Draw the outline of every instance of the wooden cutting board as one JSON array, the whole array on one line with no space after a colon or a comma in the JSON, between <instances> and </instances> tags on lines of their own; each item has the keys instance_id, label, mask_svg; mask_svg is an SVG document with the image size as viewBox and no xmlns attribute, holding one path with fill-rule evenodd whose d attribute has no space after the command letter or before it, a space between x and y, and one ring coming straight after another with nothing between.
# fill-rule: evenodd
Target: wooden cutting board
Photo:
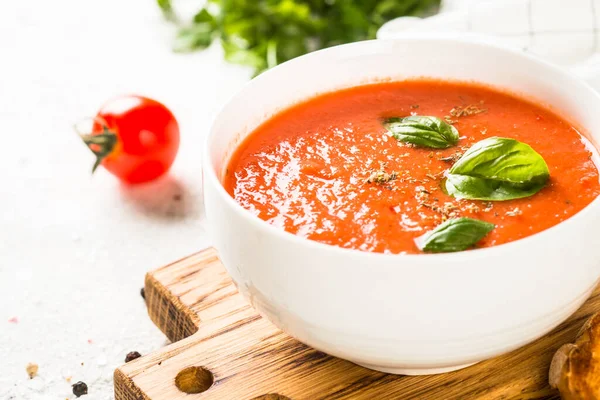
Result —
<instances>
[{"instance_id":1,"label":"wooden cutting board","mask_svg":"<svg viewBox=\"0 0 600 400\"><path fill-rule=\"evenodd\" d=\"M215 249L208 249L147 274L145 284L145 296L150 317L174 344L123 365L114 372L115 400L174 400L181 399L218 400L283 399L301 400L336 399L514 399L548 399L560 397L547 385L547 373L552 356L560 345L573 341L578 330L587 317L600 309L600 290L596 289L593 295L576 314L549 334L527 346L503 356L451 373L426 376L398 376L372 371L315 350L289 337L256 313L238 292L218 258Z\"/></svg>"}]
</instances>

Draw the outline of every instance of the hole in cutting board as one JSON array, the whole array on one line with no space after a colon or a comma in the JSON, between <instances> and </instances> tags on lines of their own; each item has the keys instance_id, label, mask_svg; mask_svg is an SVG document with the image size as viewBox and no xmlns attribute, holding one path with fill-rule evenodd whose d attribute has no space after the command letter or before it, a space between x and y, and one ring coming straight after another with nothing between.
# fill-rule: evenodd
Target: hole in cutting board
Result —
<instances>
[{"instance_id":1,"label":"hole in cutting board","mask_svg":"<svg viewBox=\"0 0 600 400\"><path fill-rule=\"evenodd\" d=\"M276 393L270 393L272 394L267 394L256 397L250 400L291 400L290 398Z\"/></svg>"},{"instance_id":2,"label":"hole in cutting board","mask_svg":"<svg viewBox=\"0 0 600 400\"><path fill-rule=\"evenodd\" d=\"M210 388L214 382L214 376L210 371L202 367L187 367L179 372L175 378L175 386L181 391L188 394L196 394L204 392Z\"/></svg>"}]
</instances>

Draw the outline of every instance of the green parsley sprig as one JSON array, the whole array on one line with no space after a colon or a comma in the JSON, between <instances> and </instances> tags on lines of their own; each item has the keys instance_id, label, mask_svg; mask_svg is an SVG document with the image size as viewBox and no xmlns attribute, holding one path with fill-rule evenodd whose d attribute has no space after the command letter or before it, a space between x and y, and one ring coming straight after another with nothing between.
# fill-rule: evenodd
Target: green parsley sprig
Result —
<instances>
[{"instance_id":1,"label":"green parsley sprig","mask_svg":"<svg viewBox=\"0 0 600 400\"><path fill-rule=\"evenodd\" d=\"M256 75L276 65L311 51L339 44L375 38L377 29L387 21L397 17L411 15L425 15L435 12L439 6L440 0L208 0L203 8L197 12L192 21L184 24L179 21L174 11L171 0L156 0L167 20L179 25L179 29L175 42L174 49L179 52L187 52L206 48L216 39L220 39L227 61L252 67Z\"/></svg>"}]
</instances>

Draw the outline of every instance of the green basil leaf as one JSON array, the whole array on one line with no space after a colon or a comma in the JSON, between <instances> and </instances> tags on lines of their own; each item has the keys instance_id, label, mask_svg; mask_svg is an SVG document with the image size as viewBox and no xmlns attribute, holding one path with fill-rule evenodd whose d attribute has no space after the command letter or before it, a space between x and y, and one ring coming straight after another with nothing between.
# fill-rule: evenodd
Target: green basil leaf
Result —
<instances>
[{"instance_id":1,"label":"green basil leaf","mask_svg":"<svg viewBox=\"0 0 600 400\"><path fill-rule=\"evenodd\" d=\"M431 116L411 116L403 118L391 118L385 121L385 127L397 140L415 145L434 148L447 148L456 144L459 139L458 131L451 125L439 118Z\"/></svg>"},{"instance_id":2,"label":"green basil leaf","mask_svg":"<svg viewBox=\"0 0 600 400\"><path fill-rule=\"evenodd\" d=\"M449 174L444 181L444 188L447 193L459 199L465 199L495 201L504 201L532 196L544 187L546 184L528 185L521 185L467 176Z\"/></svg>"},{"instance_id":3,"label":"green basil leaf","mask_svg":"<svg viewBox=\"0 0 600 400\"><path fill-rule=\"evenodd\" d=\"M423 251L436 253L443 252L453 252L466 250L474 245L495 228L494 224L479 220L464 217L462 218L450 219L436 227L435 229L415 239L418 248Z\"/></svg>"},{"instance_id":4,"label":"green basil leaf","mask_svg":"<svg viewBox=\"0 0 600 400\"><path fill-rule=\"evenodd\" d=\"M457 198L482 200L501 201L527 197L536 193L544 187L550 177L548 167L542 156L526 144L513 139L497 137L493 137L481 141L472 146L452 167L446 177L443 186L447 193Z\"/></svg>"}]
</instances>

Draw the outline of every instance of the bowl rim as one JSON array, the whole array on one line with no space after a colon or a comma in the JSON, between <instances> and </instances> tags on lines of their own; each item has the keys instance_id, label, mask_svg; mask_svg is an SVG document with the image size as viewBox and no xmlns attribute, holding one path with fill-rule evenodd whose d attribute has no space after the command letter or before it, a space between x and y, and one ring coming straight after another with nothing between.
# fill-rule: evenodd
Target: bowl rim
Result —
<instances>
[{"instance_id":1,"label":"bowl rim","mask_svg":"<svg viewBox=\"0 0 600 400\"><path fill-rule=\"evenodd\" d=\"M204 147L202 151L202 169L203 177L216 187L219 198L241 218L265 233L276 236L280 239L318 251L328 252L333 255L346 256L368 259L372 261L394 259L415 262L421 261L425 262L446 260L450 261L467 261L496 256L527 246L532 242L543 240L551 236L560 235L565 228L585 221L588 214L600 208L600 195L578 212L565 220L549 228L529 236L491 247L471 249L459 252L406 254L402 253L381 253L341 247L320 242L299 236L272 225L258 217L243 207L227 192L213 167L213 155L210 151L210 145L216 136L215 123L225 117L227 106L242 93L268 79L270 75L295 63L314 58L318 58L333 52L347 52L361 48L368 48L375 45L379 46L388 44L393 47L397 43L412 43L433 42L448 43L492 49L500 55L510 55L525 59L540 68L562 76L568 82L570 88L576 87L580 91L586 91L594 97L600 106L600 94L584 81L574 76L558 66L530 53L475 37L461 37L440 35L429 33L418 34L410 33L403 36L386 39L375 39L339 45L311 52L280 64L246 83L226 101L212 120L210 130L204 141ZM596 165L599 171L600 166Z\"/></svg>"}]
</instances>

